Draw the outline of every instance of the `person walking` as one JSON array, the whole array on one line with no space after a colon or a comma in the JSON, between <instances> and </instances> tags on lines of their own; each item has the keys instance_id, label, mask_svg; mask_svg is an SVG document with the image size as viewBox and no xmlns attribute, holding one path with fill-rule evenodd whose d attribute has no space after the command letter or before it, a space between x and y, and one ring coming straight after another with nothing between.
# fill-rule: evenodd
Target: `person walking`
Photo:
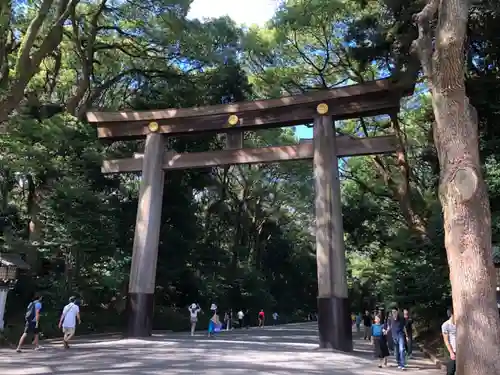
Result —
<instances>
[{"instance_id":1,"label":"person walking","mask_svg":"<svg viewBox=\"0 0 500 375\"><path fill-rule=\"evenodd\" d=\"M245 315L243 311L241 310L239 310L237 314L238 322L239 324L239 328L242 329L244 325L244 319Z\"/></svg>"},{"instance_id":2,"label":"person walking","mask_svg":"<svg viewBox=\"0 0 500 375\"><path fill-rule=\"evenodd\" d=\"M371 339L371 335L372 329L371 330L372 324L372 317L369 311L367 309L363 317L364 336L364 340L369 340ZM380 316L379 319L380 321Z\"/></svg>"},{"instance_id":3,"label":"person walking","mask_svg":"<svg viewBox=\"0 0 500 375\"><path fill-rule=\"evenodd\" d=\"M277 325L278 323L279 316L277 312L275 312L272 314L273 320L273 325Z\"/></svg>"},{"instance_id":4,"label":"person walking","mask_svg":"<svg viewBox=\"0 0 500 375\"><path fill-rule=\"evenodd\" d=\"M75 334L76 328L76 322L78 319L78 324L81 324L80 310L78 305L76 302L76 297L70 297L69 302L63 309L58 325L60 330L61 328L64 335L63 340L63 344L65 349L69 349L69 342Z\"/></svg>"},{"instance_id":5,"label":"person walking","mask_svg":"<svg viewBox=\"0 0 500 375\"><path fill-rule=\"evenodd\" d=\"M200 313L201 309L198 303L192 303L188 308L188 309L190 316L191 332L191 336L194 336L198 319L198 314Z\"/></svg>"},{"instance_id":6,"label":"person walking","mask_svg":"<svg viewBox=\"0 0 500 375\"><path fill-rule=\"evenodd\" d=\"M25 325L24 332L20 338L16 351L21 354L21 348L28 334L33 334L34 337L33 342L35 351L40 348L39 343L39 334L40 318L40 314L42 307L42 297L36 294L28 306L25 316Z\"/></svg>"},{"instance_id":7,"label":"person walking","mask_svg":"<svg viewBox=\"0 0 500 375\"><path fill-rule=\"evenodd\" d=\"M390 314L387 315L382 307L381 306L378 310L378 316L379 314L381 321L382 326L383 324L385 331L386 329L387 344L390 354L392 355L394 351L394 343L392 339L392 336L390 324Z\"/></svg>"},{"instance_id":8,"label":"person walking","mask_svg":"<svg viewBox=\"0 0 500 375\"><path fill-rule=\"evenodd\" d=\"M360 333L361 321L362 323L363 318L362 314L359 312L356 316L356 332L359 333Z\"/></svg>"},{"instance_id":9,"label":"person walking","mask_svg":"<svg viewBox=\"0 0 500 375\"><path fill-rule=\"evenodd\" d=\"M233 311L231 308L228 313L228 319L227 330L233 330L234 320L234 316Z\"/></svg>"},{"instance_id":10,"label":"person walking","mask_svg":"<svg viewBox=\"0 0 500 375\"><path fill-rule=\"evenodd\" d=\"M398 366L399 369L406 369L406 361L405 348L406 344L405 325L404 319L401 316L397 307L394 307L392 310L390 319L389 320L389 328L391 332L393 344L394 344L394 351Z\"/></svg>"},{"instance_id":11,"label":"person walking","mask_svg":"<svg viewBox=\"0 0 500 375\"><path fill-rule=\"evenodd\" d=\"M220 322L219 317L216 310L212 310L213 315L212 316L209 322L208 331L208 337L215 337L216 332L219 332L220 330Z\"/></svg>"},{"instance_id":12,"label":"person walking","mask_svg":"<svg viewBox=\"0 0 500 375\"><path fill-rule=\"evenodd\" d=\"M449 319L443 323L441 328L443 337L444 343L449 353L450 359L446 365L447 369L447 375L455 375L456 371L456 324L453 312L453 308L449 308Z\"/></svg>"},{"instance_id":13,"label":"person walking","mask_svg":"<svg viewBox=\"0 0 500 375\"><path fill-rule=\"evenodd\" d=\"M250 325L250 316L249 311L247 308L245 311L244 318L245 328L248 329L249 329Z\"/></svg>"},{"instance_id":14,"label":"person walking","mask_svg":"<svg viewBox=\"0 0 500 375\"><path fill-rule=\"evenodd\" d=\"M229 331L230 323L230 316L228 311L227 310L224 314L224 323L226 331Z\"/></svg>"},{"instance_id":15,"label":"person walking","mask_svg":"<svg viewBox=\"0 0 500 375\"><path fill-rule=\"evenodd\" d=\"M258 326L262 328L264 327L265 318L265 314L263 309L262 308L258 314Z\"/></svg>"},{"instance_id":16,"label":"person walking","mask_svg":"<svg viewBox=\"0 0 500 375\"><path fill-rule=\"evenodd\" d=\"M407 358L411 359L412 357L413 341L413 320L410 315L410 313L408 309L404 309L403 311L403 315L405 323L405 331L407 336L406 339L406 348Z\"/></svg>"},{"instance_id":17,"label":"person walking","mask_svg":"<svg viewBox=\"0 0 500 375\"><path fill-rule=\"evenodd\" d=\"M386 333L383 326L381 322L380 316L376 315L375 318L375 323L370 327L371 333L371 341L373 345L374 349L375 358L379 358L379 363L378 367L382 369L382 365L387 366L387 359L389 356L389 351L387 346L387 342Z\"/></svg>"}]
</instances>

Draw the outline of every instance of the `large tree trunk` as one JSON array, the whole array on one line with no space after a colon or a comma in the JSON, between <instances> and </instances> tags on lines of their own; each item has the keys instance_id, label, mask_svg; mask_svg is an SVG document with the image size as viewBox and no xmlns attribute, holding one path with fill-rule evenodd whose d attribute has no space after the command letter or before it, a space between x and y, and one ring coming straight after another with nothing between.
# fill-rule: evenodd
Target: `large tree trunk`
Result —
<instances>
[{"instance_id":1,"label":"large tree trunk","mask_svg":"<svg viewBox=\"0 0 500 375\"><path fill-rule=\"evenodd\" d=\"M487 189L481 171L478 142L477 122L464 91L460 90L444 94L433 94L433 104L436 121L435 137L441 171L440 178L440 199L444 214L445 243L450 271L454 309L458 328L457 347L457 374L472 375L500 375L500 327L494 282L494 271L491 238L491 216Z\"/></svg>"},{"instance_id":2,"label":"large tree trunk","mask_svg":"<svg viewBox=\"0 0 500 375\"><path fill-rule=\"evenodd\" d=\"M418 14L419 36L415 44L431 93L435 118L434 137L440 165L440 179L439 192L444 214L445 244L448 258L455 316L457 323L457 375L500 375L500 322L497 309L491 236L491 216L486 185L480 168L478 125L475 109L470 105L465 89L464 74L465 61L464 46L470 4L468 0L430 0L426 7ZM433 44L431 21L437 16L438 20L435 31Z\"/></svg>"}]
</instances>

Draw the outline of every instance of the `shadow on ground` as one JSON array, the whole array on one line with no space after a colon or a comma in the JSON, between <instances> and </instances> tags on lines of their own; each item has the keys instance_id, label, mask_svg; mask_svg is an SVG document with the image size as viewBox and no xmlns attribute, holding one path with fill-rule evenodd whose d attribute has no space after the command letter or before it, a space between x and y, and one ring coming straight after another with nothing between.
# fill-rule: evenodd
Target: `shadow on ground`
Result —
<instances>
[{"instance_id":1,"label":"shadow on ground","mask_svg":"<svg viewBox=\"0 0 500 375\"><path fill-rule=\"evenodd\" d=\"M7 375L119 374L124 375L212 374L229 375L239 374L316 375L326 374L333 375L373 375L399 372L392 363L388 369L378 369L374 361L370 344L358 338L355 339L355 352L350 354L322 350L318 350L316 325L312 323L290 325L224 332L214 339L210 339L199 332L194 338L182 333L159 334L144 340L95 337L77 339L70 350L64 351L58 341L51 341L41 350L36 352L29 349L19 354L9 350L0 350L0 374ZM407 373L417 373L421 375L440 374L430 362L421 357L411 361Z\"/></svg>"}]
</instances>

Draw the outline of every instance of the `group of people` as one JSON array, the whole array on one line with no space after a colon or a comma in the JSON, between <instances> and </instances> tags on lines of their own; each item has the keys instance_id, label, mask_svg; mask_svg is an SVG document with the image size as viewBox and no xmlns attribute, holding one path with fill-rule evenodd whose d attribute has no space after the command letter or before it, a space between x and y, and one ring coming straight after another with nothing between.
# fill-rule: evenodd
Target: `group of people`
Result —
<instances>
[{"instance_id":1,"label":"group of people","mask_svg":"<svg viewBox=\"0 0 500 375\"><path fill-rule=\"evenodd\" d=\"M378 367L387 366L387 360L393 350L399 369L405 370L407 359L412 357L413 335L413 322L408 309L404 309L402 315L397 307L394 307L387 318L382 308L373 314L368 311L363 314L352 315L353 324L360 333L362 324L364 329L363 334L365 340L370 340L373 344L375 356L380 360ZM34 336L33 342L36 351L40 348L39 343L40 321L42 306L42 297L36 294L28 306L25 315L25 328L15 351L20 352L23 344L30 333ZM65 349L69 349L69 342L75 333L77 322L81 325L79 302L76 297L71 297L62 310L58 325L63 333L63 345ZM455 375L456 369L456 326L452 307L448 311L448 318L442 325L441 329L444 343L449 353L450 359L447 365L447 375ZM216 304L212 303L210 307L210 317L208 325L208 336L212 337L225 326L226 330L233 329L233 313L231 309L224 314L224 325L220 322ZM198 303L193 303L188 308L191 326L191 335L194 336L199 314L202 310ZM239 310L236 315L239 328L250 327L250 316L248 311ZM257 318L259 327L265 327L265 314L263 309L258 312ZM278 323L279 316L275 311L272 315L274 324Z\"/></svg>"},{"instance_id":2,"label":"group of people","mask_svg":"<svg viewBox=\"0 0 500 375\"><path fill-rule=\"evenodd\" d=\"M42 307L42 297L38 295L35 295L27 308L25 316L25 326L24 331L19 340L16 350L19 354L22 352L22 347L29 334L33 334L33 342L35 350L39 349L40 318ZM65 349L69 349L69 342L75 333L77 322L81 325L79 302L76 297L70 297L68 302L64 307L60 316L58 326L63 331L63 346Z\"/></svg>"},{"instance_id":3,"label":"group of people","mask_svg":"<svg viewBox=\"0 0 500 375\"><path fill-rule=\"evenodd\" d=\"M363 324L364 332L364 339L372 342L375 356L380 359L378 367L387 366L387 360L392 350L394 352L399 369L406 369L407 358L411 358L413 341L413 322L408 309L404 309L402 316L397 306L391 310L391 314L387 317L382 309L378 310L374 315L366 310L364 315L359 314L353 318L357 331L361 332L361 323Z\"/></svg>"},{"instance_id":4,"label":"group of people","mask_svg":"<svg viewBox=\"0 0 500 375\"><path fill-rule=\"evenodd\" d=\"M387 366L387 360L391 353L394 352L399 369L406 369L407 358L412 358L413 340L413 321L407 308L403 310L402 316L397 308L393 308L390 315L386 318L383 309L373 314L366 310L364 315L358 314L352 317L353 323L356 327L357 332L361 332L361 324L365 330L363 331L364 339L372 342L375 356L379 359L378 367ZM450 360L447 363L447 375L455 375L456 369L456 326L452 307L448 311L448 319L442 324L441 329L444 343L449 353Z\"/></svg>"},{"instance_id":5,"label":"group of people","mask_svg":"<svg viewBox=\"0 0 500 375\"><path fill-rule=\"evenodd\" d=\"M233 329L234 321L232 309L224 313L224 317L223 324L220 320L218 313L217 304L212 303L210 307L210 317L208 325L208 336L213 337L218 332L224 329L229 331ZM191 332L191 336L194 336L198 320L198 315L203 312L198 303L192 303L188 308L190 316ZM239 328L249 328L250 324L250 315L248 311L239 310L236 315ZM258 327L264 327L265 323L265 313L263 309L261 309L258 314L257 318L258 322ZM278 313L274 312L272 315L274 324L277 324L279 317Z\"/></svg>"}]
</instances>

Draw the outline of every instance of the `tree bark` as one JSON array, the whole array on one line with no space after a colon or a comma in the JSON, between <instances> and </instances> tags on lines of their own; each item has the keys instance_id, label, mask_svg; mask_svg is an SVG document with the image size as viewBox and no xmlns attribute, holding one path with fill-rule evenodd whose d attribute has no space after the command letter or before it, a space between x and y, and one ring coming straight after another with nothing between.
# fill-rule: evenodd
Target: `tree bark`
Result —
<instances>
[{"instance_id":1,"label":"tree bark","mask_svg":"<svg viewBox=\"0 0 500 375\"><path fill-rule=\"evenodd\" d=\"M38 268L38 249L42 238L41 231L41 223L39 219L40 207L39 205L40 201L40 196L36 184L32 175L28 174L26 177L28 185L27 210L29 219L28 226L28 244L26 258L27 263L30 265L32 270L36 272Z\"/></svg>"},{"instance_id":2,"label":"tree bark","mask_svg":"<svg viewBox=\"0 0 500 375\"><path fill-rule=\"evenodd\" d=\"M11 0L7 1L3 1L0 5L0 89L4 89L9 76L9 63L8 59L13 47L13 41L14 39L11 30L12 6L12 1Z\"/></svg>"},{"instance_id":3,"label":"tree bark","mask_svg":"<svg viewBox=\"0 0 500 375\"><path fill-rule=\"evenodd\" d=\"M434 136L440 167L439 194L444 216L445 243L450 271L454 312L457 324L457 375L500 375L500 321L497 310L491 234L491 217L487 188L480 168L478 122L475 110L470 103L465 90L465 59L464 48L470 4L468 0L431 0L417 16L419 36L414 45L418 54L431 92L433 109L435 117ZM432 32L432 21L437 17L434 38Z\"/></svg>"}]
</instances>

